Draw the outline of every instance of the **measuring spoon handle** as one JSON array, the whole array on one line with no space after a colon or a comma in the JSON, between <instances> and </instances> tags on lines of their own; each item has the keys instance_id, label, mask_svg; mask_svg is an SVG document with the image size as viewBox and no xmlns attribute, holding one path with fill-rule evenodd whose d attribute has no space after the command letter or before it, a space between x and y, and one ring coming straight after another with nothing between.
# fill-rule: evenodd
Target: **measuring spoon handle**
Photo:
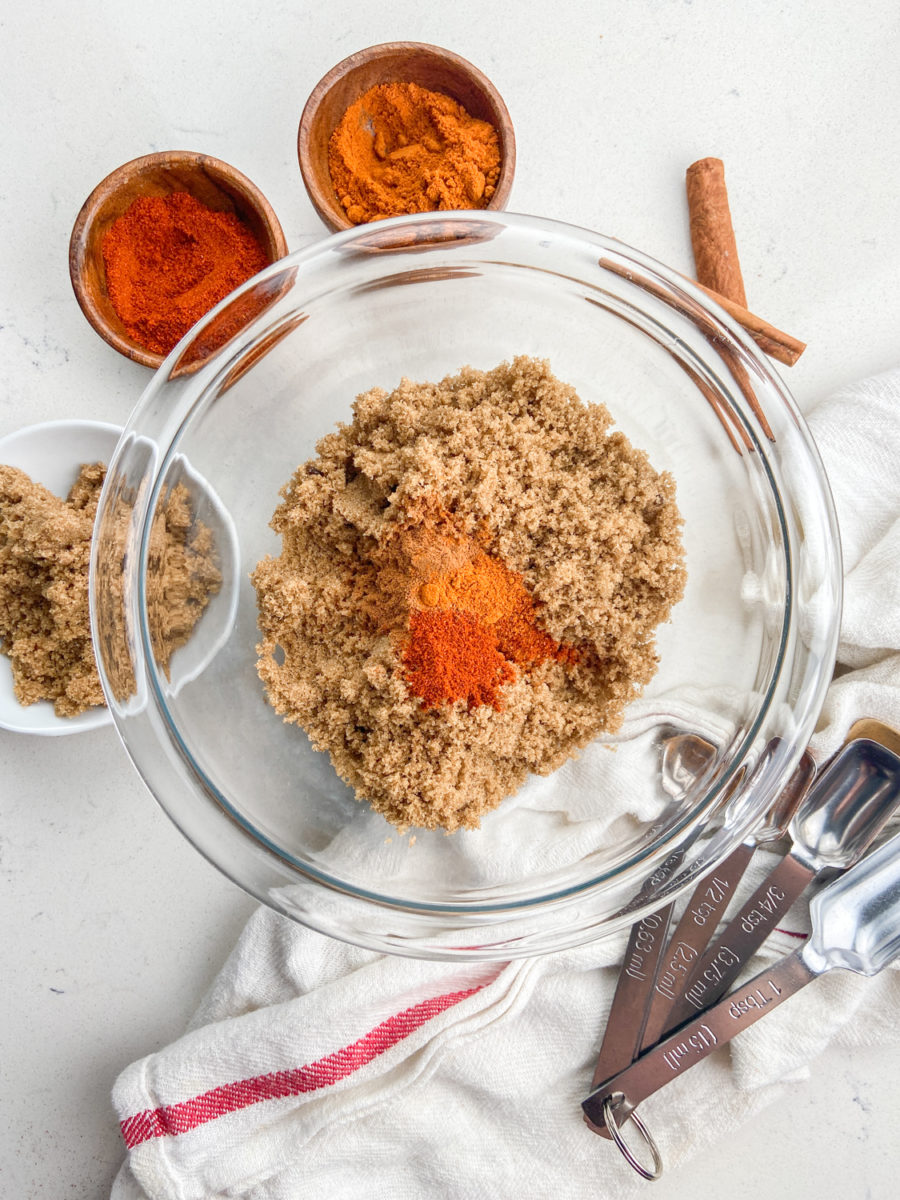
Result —
<instances>
[{"instance_id":1,"label":"measuring spoon handle","mask_svg":"<svg viewBox=\"0 0 900 1200\"><path fill-rule=\"evenodd\" d=\"M751 839L741 844L714 872L696 887L670 940L661 963L650 1001L641 1043L641 1050L654 1045L669 1026L671 1015L711 939L755 851L756 841Z\"/></svg>"},{"instance_id":2,"label":"measuring spoon handle","mask_svg":"<svg viewBox=\"0 0 900 1200\"><path fill-rule=\"evenodd\" d=\"M767 877L728 925L718 940L705 953L688 980L662 1031L663 1036L695 1013L715 1003L729 988L748 961L815 877L816 872L790 852Z\"/></svg>"},{"instance_id":3,"label":"measuring spoon handle","mask_svg":"<svg viewBox=\"0 0 900 1200\"><path fill-rule=\"evenodd\" d=\"M657 911L635 922L632 926L594 1073L595 1083L627 1066L639 1053L648 997L654 984L674 908L673 903L668 903ZM678 849L646 880L635 898L636 904L651 898L655 889L680 868L684 854L684 849Z\"/></svg>"},{"instance_id":4,"label":"measuring spoon handle","mask_svg":"<svg viewBox=\"0 0 900 1200\"><path fill-rule=\"evenodd\" d=\"M605 1133L604 1103L610 1104L615 1121L620 1126L641 1102L739 1033L822 973L810 968L802 957L801 950L758 974L745 986L698 1016L674 1034L644 1053L633 1064L598 1086L582 1103L585 1115L595 1128Z\"/></svg>"},{"instance_id":5,"label":"measuring spoon handle","mask_svg":"<svg viewBox=\"0 0 900 1200\"><path fill-rule=\"evenodd\" d=\"M647 999L655 981L674 906L670 904L639 921L632 926L610 1011L593 1079L594 1084L625 1067L636 1057L640 1047Z\"/></svg>"}]
</instances>

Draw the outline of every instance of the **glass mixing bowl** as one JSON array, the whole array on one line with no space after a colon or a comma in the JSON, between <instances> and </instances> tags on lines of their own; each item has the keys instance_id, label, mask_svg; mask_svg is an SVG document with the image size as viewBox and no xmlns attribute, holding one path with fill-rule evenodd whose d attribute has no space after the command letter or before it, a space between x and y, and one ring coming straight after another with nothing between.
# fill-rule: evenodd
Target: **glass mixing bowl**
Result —
<instances>
[{"instance_id":1,"label":"glass mixing bowl","mask_svg":"<svg viewBox=\"0 0 900 1200\"><path fill-rule=\"evenodd\" d=\"M812 732L833 667L840 610L841 558L832 503L817 451L788 393L752 341L694 284L619 242L552 221L500 213L456 213L400 218L330 236L268 268L202 321L161 366L132 414L108 472L95 531L91 584L95 647L112 714L133 762L162 807L196 848L237 883L275 909L324 933L377 949L427 957L505 958L551 951L606 935L680 893L723 859L761 818L789 777ZM484 819L480 831L399 833L351 792L299 728L284 723L268 704L256 672L257 606L249 575L262 556L281 552L270 524L280 489L337 421L349 420L354 396L377 385L391 390L403 377L435 381L469 363L484 370L521 353L542 358L589 403L603 401L631 442L676 478L689 573L686 594L658 635L659 670L614 739L599 738L553 775L532 779ZM194 521L211 529L223 580L219 591L167 671L155 659L152 624L169 601L158 585L162 559L151 538L154 515L178 483L190 493Z\"/></svg>"}]
</instances>

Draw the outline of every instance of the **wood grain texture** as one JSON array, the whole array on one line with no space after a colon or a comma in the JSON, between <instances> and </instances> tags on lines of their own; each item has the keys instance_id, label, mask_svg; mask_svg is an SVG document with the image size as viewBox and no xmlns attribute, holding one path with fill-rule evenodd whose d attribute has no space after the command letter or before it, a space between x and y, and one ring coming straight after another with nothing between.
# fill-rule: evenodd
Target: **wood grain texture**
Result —
<instances>
[{"instance_id":1,"label":"wood grain texture","mask_svg":"<svg viewBox=\"0 0 900 1200\"><path fill-rule=\"evenodd\" d=\"M446 94L464 106L471 116L490 122L498 132L501 159L500 172L495 191L486 208L501 211L508 200L515 171L515 140L512 122L505 104L490 80L466 59L437 46L412 42L393 42L369 47L349 56L328 72L312 91L302 113L298 133L298 156L302 178L316 212L331 231L353 228L334 191L328 165L329 140L347 108L372 87L382 84L400 82L411 83Z\"/></svg>"},{"instance_id":2,"label":"wood grain texture","mask_svg":"<svg viewBox=\"0 0 900 1200\"><path fill-rule=\"evenodd\" d=\"M195 152L173 151L147 155L122 165L97 185L81 208L72 231L69 248L69 273L78 303L91 325L109 345L130 359L156 370L165 357L147 350L128 335L108 296L102 250L103 237L111 225L138 197L163 196L183 190L213 210L231 213L241 218L263 245L270 263L287 254L287 241L273 209L258 188L237 169L218 159Z\"/></svg>"}]
</instances>

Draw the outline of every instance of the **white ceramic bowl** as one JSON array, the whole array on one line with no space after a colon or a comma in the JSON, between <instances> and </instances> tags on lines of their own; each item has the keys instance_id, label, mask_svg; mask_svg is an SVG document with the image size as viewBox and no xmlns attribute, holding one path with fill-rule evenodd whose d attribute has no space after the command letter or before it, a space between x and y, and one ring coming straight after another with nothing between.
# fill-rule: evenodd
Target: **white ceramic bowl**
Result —
<instances>
[{"instance_id":1,"label":"white ceramic bowl","mask_svg":"<svg viewBox=\"0 0 900 1200\"><path fill-rule=\"evenodd\" d=\"M0 463L21 469L56 495L65 498L76 479L82 464L100 461L109 464L122 431L120 427L109 423L87 420L60 420L26 427L0 440ZM8 658L0 653L0 727L14 732L53 736L82 732L111 724L109 708L97 706L73 717L58 717L49 701L40 701L27 707L20 705L14 694L12 669Z\"/></svg>"}]
</instances>

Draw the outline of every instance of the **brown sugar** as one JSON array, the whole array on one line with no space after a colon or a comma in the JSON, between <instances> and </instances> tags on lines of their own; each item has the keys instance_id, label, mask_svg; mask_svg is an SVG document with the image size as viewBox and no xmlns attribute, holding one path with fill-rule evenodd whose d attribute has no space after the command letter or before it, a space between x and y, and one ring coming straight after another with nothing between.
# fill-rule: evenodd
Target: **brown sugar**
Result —
<instances>
[{"instance_id":1,"label":"brown sugar","mask_svg":"<svg viewBox=\"0 0 900 1200\"><path fill-rule=\"evenodd\" d=\"M330 139L328 161L334 191L352 223L358 224L396 215L441 210L474 209L484 207L494 194L500 167L498 131L488 122L473 117L451 97L408 82L375 85L347 109Z\"/></svg>"},{"instance_id":2,"label":"brown sugar","mask_svg":"<svg viewBox=\"0 0 900 1200\"><path fill-rule=\"evenodd\" d=\"M655 631L681 596L685 581L680 521L671 476L654 471L646 455L610 428L613 419L602 405L586 405L539 360L522 357L484 373L468 367L438 384L403 381L391 394L377 388L356 398L353 421L320 440L316 458L300 466L284 489L271 525L282 538L282 554L259 563L253 575L259 606L258 670L269 700L286 721L300 724L359 796L399 827L472 828L532 773L549 774L600 732L612 733L656 670Z\"/></svg>"},{"instance_id":3,"label":"brown sugar","mask_svg":"<svg viewBox=\"0 0 900 1200\"><path fill-rule=\"evenodd\" d=\"M11 661L15 694L22 706L48 699L59 717L70 717L105 702L91 643L88 590L90 549L94 519L105 474L103 463L85 465L64 501L14 467L0 465L0 649ZM149 625L158 664L167 673L172 653L187 641L210 596L221 585L209 529L198 521L192 526L188 490L182 485L175 486L155 518L150 541Z\"/></svg>"},{"instance_id":4,"label":"brown sugar","mask_svg":"<svg viewBox=\"0 0 900 1200\"><path fill-rule=\"evenodd\" d=\"M43 699L51 700L58 716L71 716L105 702L91 647L88 599L88 574L92 526L104 472L101 463L83 467L67 501L63 501L13 467L0 465L0 647L12 663L15 695L24 706Z\"/></svg>"},{"instance_id":5,"label":"brown sugar","mask_svg":"<svg viewBox=\"0 0 900 1200\"><path fill-rule=\"evenodd\" d=\"M212 532L206 524L194 519L188 488L178 483L168 493L155 512L148 546L147 593L148 624L156 666L169 678L172 654L187 643L211 596L220 590L221 574L217 565L217 553Z\"/></svg>"}]
</instances>

